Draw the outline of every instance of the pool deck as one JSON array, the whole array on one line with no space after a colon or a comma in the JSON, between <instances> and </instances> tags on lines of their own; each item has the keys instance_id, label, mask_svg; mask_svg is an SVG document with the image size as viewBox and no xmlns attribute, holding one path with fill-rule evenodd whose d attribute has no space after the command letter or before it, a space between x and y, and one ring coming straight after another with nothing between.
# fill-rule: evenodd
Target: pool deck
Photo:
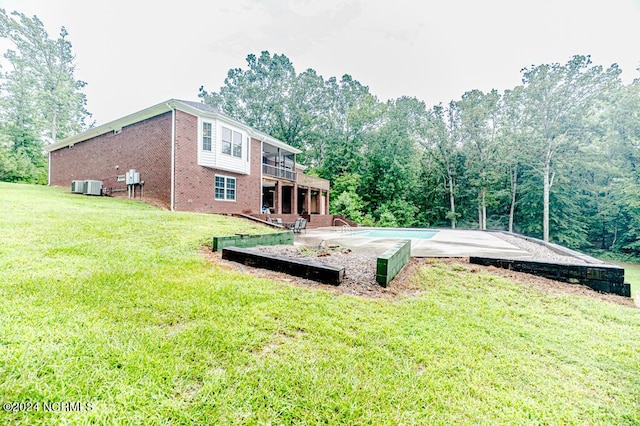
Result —
<instances>
[{"instance_id":1,"label":"pool deck","mask_svg":"<svg viewBox=\"0 0 640 426\"><path fill-rule=\"evenodd\" d=\"M467 257L472 256L512 258L524 258L531 257L530 253L512 245L495 236L491 232L470 230L438 229L432 229L437 232L431 239L411 239L411 257ZM350 236L340 228L329 227L312 229L304 233L296 235L296 244L315 246L322 244L336 244L357 251L382 252L398 241L398 239L384 238L369 238Z\"/></svg>"}]
</instances>

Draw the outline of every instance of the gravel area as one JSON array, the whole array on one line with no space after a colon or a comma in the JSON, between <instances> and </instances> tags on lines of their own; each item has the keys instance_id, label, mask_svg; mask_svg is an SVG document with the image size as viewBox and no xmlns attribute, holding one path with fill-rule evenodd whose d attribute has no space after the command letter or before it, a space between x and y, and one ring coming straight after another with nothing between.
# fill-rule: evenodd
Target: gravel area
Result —
<instances>
[{"instance_id":1,"label":"gravel area","mask_svg":"<svg viewBox=\"0 0 640 426\"><path fill-rule=\"evenodd\" d=\"M343 281L340 286L343 292L349 294L360 295L370 293L385 293L389 291L382 287L376 282L375 277L377 253L363 252L355 252L347 248L338 247L330 248L324 248L301 246L262 246L254 248L262 252L295 258L310 258L323 263L345 268L345 273ZM314 281L297 278L298 281L303 280L309 285L320 285Z\"/></svg>"},{"instance_id":2,"label":"gravel area","mask_svg":"<svg viewBox=\"0 0 640 426\"><path fill-rule=\"evenodd\" d=\"M586 264L586 262L577 257L564 255L556 252L545 246L516 236L497 232L490 234L504 241L532 254L532 258L526 258L526 260L549 262Z\"/></svg>"},{"instance_id":3,"label":"gravel area","mask_svg":"<svg viewBox=\"0 0 640 426\"><path fill-rule=\"evenodd\" d=\"M415 295L420 292L413 279L418 261L414 259L397 275L387 288L380 286L375 279L377 253L365 252L355 252L343 247L327 248L315 248L304 246L281 246L259 246L252 249L266 253L297 258L310 258L317 261L345 268L345 274L341 285L335 286L293 276L280 272L257 268L222 259L220 252L203 251L203 255L214 262L230 268L254 275L294 284L345 294L368 297L392 297L400 294Z\"/></svg>"}]
</instances>

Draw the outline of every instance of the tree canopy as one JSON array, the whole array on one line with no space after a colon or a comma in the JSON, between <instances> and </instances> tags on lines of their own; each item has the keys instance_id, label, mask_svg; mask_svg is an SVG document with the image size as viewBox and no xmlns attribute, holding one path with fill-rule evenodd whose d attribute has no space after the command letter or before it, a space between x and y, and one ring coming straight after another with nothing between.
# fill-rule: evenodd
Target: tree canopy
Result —
<instances>
[{"instance_id":1,"label":"tree canopy","mask_svg":"<svg viewBox=\"0 0 640 426\"><path fill-rule=\"evenodd\" d=\"M303 151L298 160L309 167L306 172L332 180L331 210L365 224L404 226L441 226L510 230L576 247L640 253L640 79L624 85L620 78L621 71L615 64L605 67L592 63L590 56L574 55L565 63L538 64L521 69L522 84L502 92L469 90L457 100L429 107L421 100L407 96L381 101L366 86L349 75L325 78L311 68L298 73L288 56L266 52L246 56L246 67L230 69L223 85L216 91L199 88L199 97L208 104ZM46 168L43 146L82 130L90 114L86 111L85 82L75 78L75 60L65 27L52 40L39 19L0 9L0 36L13 44L3 55L7 67L0 72L0 180L44 182Z\"/></svg>"},{"instance_id":2,"label":"tree canopy","mask_svg":"<svg viewBox=\"0 0 640 426\"><path fill-rule=\"evenodd\" d=\"M246 69L230 69L223 86L215 93L200 87L200 98L230 115L304 150L298 160L310 167L309 172L332 180L332 211L366 224L405 226L441 226L511 230L581 248L594 248L640 252L640 165L640 112L640 82L624 85L620 79L621 70L614 64L608 67L593 64L589 56L575 55L565 63L538 64L522 69L522 84L503 92L471 90L447 104L428 107L419 99L403 97L382 102L370 93L368 87L348 75L325 79L310 68L299 74L286 56L267 52L248 56Z\"/></svg>"},{"instance_id":3,"label":"tree canopy","mask_svg":"<svg viewBox=\"0 0 640 426\"><path fill-rule=\"evenodd\" d=\"M13 47L3 54L8 67L7 71L0 73L0 180L43 182L46 178L46 160L42 152L43 146L76 133L85 127L85 121L89 114L86 110L86 97L81 91L86 83L74 78L75 65L67 30L63 26L56 40L50 38L43 24L36 16L30 17L18 12L8 13L0 8L0 37L10 41Z\"/></svg>"}]
</instances>

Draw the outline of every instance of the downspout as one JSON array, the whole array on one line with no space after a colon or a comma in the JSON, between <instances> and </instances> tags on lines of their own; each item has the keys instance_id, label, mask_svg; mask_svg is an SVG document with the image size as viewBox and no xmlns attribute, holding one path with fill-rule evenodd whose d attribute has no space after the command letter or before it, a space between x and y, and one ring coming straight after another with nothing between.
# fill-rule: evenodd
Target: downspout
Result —
<instances>
[{"instance_id":1,"label":"downspout","mask_svg":"<svg viewBox=\"0 0 640 426\"><path fill-rule=\"evenodd\" d=\"M259 163L260 163L259 167L260 173L260 205L258 206L258 210L261 214L262 212L262 208L265 204L264 203L263 195L264 191L263 184L263 165L262 165L264 150L264 141L260 140L260 158ZM250 139L251 141L251 136Z\"/></svg>"},{"instance_id":2,"label":"downspout","mask_svg":"<svg viewBox=\"0 0 640 426\"><path fill-rule=\"evenodd\" d=\"M49 151L48 156L48 186L51 186L51 160L52 158L51 151Z\"/></svg>"},{"instance_id":3,"label":"downspout","mask_svg":"<svg viewBox=\"0 0 640 426\"><path fill-rule=\"evenodd\" d=\"M169 103L165 104L171 109L172 113L172 119L171 142L171 164L170 195L170 210L174 212L175 200L175 110Z\"/></svg>"}]
</instances>

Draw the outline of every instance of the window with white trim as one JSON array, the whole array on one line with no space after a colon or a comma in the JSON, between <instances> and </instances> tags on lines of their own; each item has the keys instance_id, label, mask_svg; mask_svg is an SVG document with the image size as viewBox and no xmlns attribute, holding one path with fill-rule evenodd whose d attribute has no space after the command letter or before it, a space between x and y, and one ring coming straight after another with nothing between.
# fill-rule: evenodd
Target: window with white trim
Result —
<instances>
[{"instance_id":1,"label":"window with white trim","mask_svg":"<svg viewBox=\"0 0 640 426\"><path fill-rule=\"evenodd\" d=\"M202 150L205 151L211 151L212 149L212 124L208 122L202 122Z\"/></svg>"},{"instance_id":2,"label":"window with white trim","mask_svg":"<svg viewBox=\"0 0 640 426\"><path fill-rule=\"evenodd\" d=\"M233 156L238 158L242 158L242 134L239 132L230 129L226 127L222 126L222 141L221 145L222 149L222 153Z\"/></svg>"},{"instance_id":3,"label":"window with white trim","mask_svg":"<svg viewBox=\"0 0 640 426\"><path fill-rule=\"evenodd\" d=\"M219 200L236 201L236 178L216 175L215 178L215 199Z\"/></svg>"}]
</instances>

